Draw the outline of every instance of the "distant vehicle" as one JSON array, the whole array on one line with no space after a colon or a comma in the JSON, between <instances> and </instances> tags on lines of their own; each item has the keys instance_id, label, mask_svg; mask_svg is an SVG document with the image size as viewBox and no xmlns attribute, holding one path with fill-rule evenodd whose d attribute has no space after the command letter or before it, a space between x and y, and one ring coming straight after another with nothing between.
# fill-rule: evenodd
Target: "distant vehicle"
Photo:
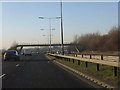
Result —
<instances>
[{"instance_id":1,"label":"distant vehicle","mask_svg":"<svg viewBox=\"0 0 120 90\"><path fill-rule=\"evenodd\" d=\"M9 50L5 51L3 58L4 61L9 60L20 60L18 52L15 50Z\"/></svg>"},{"instance_id":2,"label":"distant vehicle","mask_svg":"<svg viewBox=\"0 0 120 90\"><path fill-rule=\"evenodd\" d=\"M24 49L24 55L27 56L31 56L32 55L32 51L30 49L26 49L25 51Z\"/></svg>"}]
</instances>

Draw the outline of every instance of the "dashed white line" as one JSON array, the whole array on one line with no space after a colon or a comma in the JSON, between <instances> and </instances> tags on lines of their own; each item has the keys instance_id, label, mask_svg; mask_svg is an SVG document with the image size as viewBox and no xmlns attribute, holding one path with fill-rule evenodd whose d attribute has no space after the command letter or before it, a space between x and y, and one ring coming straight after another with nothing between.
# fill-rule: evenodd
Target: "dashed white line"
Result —
<instances>
[{"instance_id":1,"label":"dashed white line","mask_svg":"<svg viewBox=\"0 0 120 90\"><path fill-rule=\"evenodd\" d=\"M20 64L16 64L16 67L20 66L18 65Z\"/></svg>"},{"instance_id":2,"label":"dashed white line","mask_svg":"<svg viewBox=\"0 0 120 90\"><path fill-rule=\"evenodd\" d=\"M6 74L4 74L0 76L0 78L4 77Z\"/></svg>"}]
</instances>

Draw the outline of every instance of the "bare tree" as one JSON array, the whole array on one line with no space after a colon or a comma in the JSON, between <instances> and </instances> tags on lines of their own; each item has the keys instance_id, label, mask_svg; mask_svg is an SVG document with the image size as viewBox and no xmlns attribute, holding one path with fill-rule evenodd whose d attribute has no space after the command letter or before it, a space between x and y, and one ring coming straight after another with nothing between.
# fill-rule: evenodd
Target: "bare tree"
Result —
<instances>
[{"instance_id":1,"label":"bare tree","mask_svg":"<svg viewBox=\"0 0 120 90\"><path fill-rule=\"evenodd\" d=\"M99 32L94 33L90 33L82 35L81 36L75 35L74 39L72 43L77 44L79 44L79 50L83 51L87 50L88 51L118 51L119 46L117 45L120 45L120 34L119 36L120 32L117 27L112 27L110 31L109 30L108 34L102 35L101 36Z\"/></svg>"}]
</instances>

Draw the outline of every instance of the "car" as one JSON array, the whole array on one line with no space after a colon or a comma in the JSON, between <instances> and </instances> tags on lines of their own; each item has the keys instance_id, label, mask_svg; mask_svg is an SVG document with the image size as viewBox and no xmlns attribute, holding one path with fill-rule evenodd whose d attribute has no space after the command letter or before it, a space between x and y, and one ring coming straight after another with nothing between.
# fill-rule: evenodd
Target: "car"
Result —
<instances>
[{"instance_id":1,"label":"car","mask_svg":"<svg viewBox=\"0 0 120 90\"><path fill-rule=\"evenodd\" d=\"M18 52L15 50L7 50L4 54L3 59L4 61L11 60L20 60L20 58Z\"/></svg>"}]
</instances>

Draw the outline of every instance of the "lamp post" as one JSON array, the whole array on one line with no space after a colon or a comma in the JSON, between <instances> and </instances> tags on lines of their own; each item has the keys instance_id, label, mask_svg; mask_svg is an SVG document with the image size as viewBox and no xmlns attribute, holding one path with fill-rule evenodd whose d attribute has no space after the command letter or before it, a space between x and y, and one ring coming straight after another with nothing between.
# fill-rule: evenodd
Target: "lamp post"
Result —
<instances>
[{"instance_id":1,"label":"lamp post","mask_svg":"<svg viewBox=\"0 0 120 90\"><path fill-rule=\"evenodd\" d=\"M60 19L62 17L49 17L51 18L43 17L37 17L40 19L48 19L49 20L49 24L50 36L50 54L51 52L51 29L52 31L51 26L51 19Z\"/></svg>"},{"instance_id":2,"label":"lamp post","mask_svg":"<svg viewBox=\"0 0 120 90\"><path fill-rule=\"evenodd\" d=\"M64 50L63 37L63 24L62 11L62 0L60 0L60 7L61 19L61 45L62 51L62 55L64 55Z\"/></svg>"}]
</instances>

